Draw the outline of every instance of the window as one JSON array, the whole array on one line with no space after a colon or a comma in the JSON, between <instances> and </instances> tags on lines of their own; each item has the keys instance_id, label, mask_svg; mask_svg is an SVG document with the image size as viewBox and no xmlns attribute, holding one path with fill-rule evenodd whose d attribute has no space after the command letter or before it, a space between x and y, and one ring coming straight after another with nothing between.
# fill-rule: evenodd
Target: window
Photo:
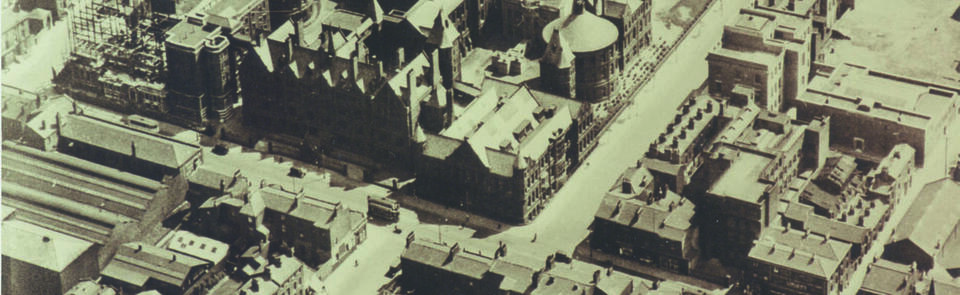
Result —
<instances>
[{"instance_id":1,"label":"window","mask_svg":"<svg viewBox=\"0 0 960 295\"><path fill-rule=\"evenodd\" d=\"M858 137L854 137L854 142L853 140L854 148L857 152L863 152L864 146L864 139Z\"/></svg>"}]
</instances>

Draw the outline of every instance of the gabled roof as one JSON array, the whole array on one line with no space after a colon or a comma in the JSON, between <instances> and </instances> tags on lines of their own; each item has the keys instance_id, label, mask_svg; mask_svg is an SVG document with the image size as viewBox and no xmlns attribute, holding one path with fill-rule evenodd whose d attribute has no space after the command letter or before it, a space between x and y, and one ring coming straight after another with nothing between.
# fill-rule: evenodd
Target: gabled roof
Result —
<instances>
[{"instance_id":1,"label":"gabled roof","mask_svg":"<svg viewBox=\"0 0 960 295\"><path fill-rule=\"evenodd\" d=\"M187 255L181 254L139 242L125 244L118 248L116 255L105 268L101 271L101 275L136 286L144 286L148 280L153 280L180 287L185 286L186 280L194 269L208 265L208 262Z\"/></svg>"},{"instance_id":2,"label":"gabled roof","mask_svg":"<svg viewBox=\"0 0 960 295\"><path fill-rule=\"evenodd\" d=\"M785 267L822 278L828 279L837 271L840 264L851 248L851 244L811 234L806 234L793 230L786 231L775 228L769 228L763 232L762 237L756 241L749 253L750 258L776 266Z\"/></svg>"},{"instance_id":3,"label":"gabled roof","mask_svg":"<svg viewBox=\"0 0 960 295\"><path fill-rule=\"evenodd\" d=\"M660 200L649 203L637 199L625 198L611 194L607 194L602 201L600 207L596 213L595 218L605 220L634 229L655 234L664 239L682 242L686 240L686 236L690 234L691 220L694 214L694 204L684 199L672 191L668 191L667 196Z\"/></svg>"},{"instance_id":4,"label":"gabled roof","mask_svg":"<svg viewBox=\"0 0 960 295\"><path fill-rule=\"evenodd\" d=\"M404 259L412 261L475 279L481 279L489 269L492 259L482 256L472 254L457 250L451 250L451 247L442 246L435 243L419 240L415 240L405 249L401 256ZM457 244L453 247L460 247Z\"/></svg>"},{"instance_id":5,"label":"gabled roof","mask_svg":"<svg viewBox=\"0 0 960 295\"><path fill-rule=\"evenodd\" d=\"M185 254L214 264L218 264L224 260L229 249L228 244L206 237L197 235L185 230L175 230L167 246L169 250Z\"/></svg>"},{"instance_id":6,"label":"gabled roof","mask_svg":"<svg viewBox=\"0 0 960 295\"><path fill-rule=\"evenodd\" d=\"M73 140L127 156L133 157L169 168L178 169L186 163L199 155L200 150L197 146L160 137L132 129L76 114L63 116L61 127L61 136Z\"/></svg>"},{"instance_id":7,"label":"gabled roof","mask_svg":"<svg viewBox=\"0 0 960 295\"><path fill-rule=\"evenodd\" d=\"M914 287L908 283L912 277L910 266L893 262L886 260L880 260L877 262L869 265L860 290L868 291L879 294L905 294L904 291Z\"/></svg>"},{"instance_id":8,"label":"gabled roof","mask_svg":"<svg viewBox=\"0 0 960 295\"><path fill-rule=\"evenodd\" d=\"M896 228L889 243L893 243L908 240L928 254L932 256L940 251L939 249L951 234L956 234L960 220L960 203L955 198L960 195L960 184L948 178L945 178L925 185Z\"/></svg>"},{"instance_id":9,"label":"gabled roof","mask_svg":"<svg viewBox=\"0 0 960 295\"><path fill-rule=\"evenodd\" d=\"M575 57L570 47L565 38L561 35L559 30L554 30L541 61L555 66L559 68L568 68L572 66Z\"/></svg>"}]
</instances>

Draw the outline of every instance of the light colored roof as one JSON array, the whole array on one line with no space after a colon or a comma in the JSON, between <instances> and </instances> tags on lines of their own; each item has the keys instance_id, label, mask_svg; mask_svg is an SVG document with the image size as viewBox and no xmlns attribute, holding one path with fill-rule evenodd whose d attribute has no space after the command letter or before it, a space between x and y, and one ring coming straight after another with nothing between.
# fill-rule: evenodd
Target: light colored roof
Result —
<instances>
[{"instance_id":1,"label":"light colored roof","mask_svg":"<svg viewBox=\"0 0 960 295\"><path fill-rule=\"evenodd\" d=\"M784 267L816 276L821 278L828 279L837 271L841 262L851 248L850 244L811 234L806 234L792 230L785 232L781 229L769 228L763 233L761 238L756 241L749 253L750 258L775 266Z\"/></svg>"},{"instance_id":2,"label":"light colored roof","mask_svg":"<svg viewBox=\"0 0 960 295\"><path fill-rule=\"evenodd\" d=\"M218 264L224 260L229 249L228 244L207 237L199 236L184 230L176 230L173 234L166 249L192 256L209 262L213 264Z\"/></svg>"},{"instance_id":3,"label":"light colored roof","mask_svg":"<svg viewBox=\"0 0 960 295\"><path fill-rule=\"evenodd\" d=\"M768 185L759 182L761 173L772 160L765 156L745 151L741 151L739 156L732 160L731 164L713 184L709 189L709 193L719 196L728 197L751 203L758 202L763 193L766 189Z\"/></svg>"},{"instance_id":4,"label":"light colored roof","mask_svg":"<svg viewBox=\"0 0 960 295\"><path fill-rule=\"evenodd\" d=\"M583 53L596 51L612 45L616 42L619 36L619 32L617 28L614 24L607 20L588 12L581 13L573 13L565 18L561 18L554 20L545 26L541 34L544 41L548 44L550 43L553 35L553 31L558 30L570 46L570 49L575 53Z\"/></svg>"},{"instance_id":5,"label":"light colored roof","mask_svg":"<svg viewBox=\"0 0 960 295\"><path fill-rule=\"evenodd\" d=\"M942 247L944 242L952 235L956 235L960 221L960 204L955 198L960 195L960 184L948 178L944 178L924 186L895 229L890 241L892 243L908 240L931 256L939 252L938 245Z\"/></svg>"},{"instance_id":6,"label":"light colored roof","mask_svg":"<svg viewBox=\"0 0 960 295\"><path fill-rule=\"evenodd\" d=\"M188 255L179 254L175 252L138 242L124 244L118 248L117 253L107 266L101 271L101 275L137 286L143 286L150 279L154 279L164 283L176 286L183 286L191 271L195 268L209 263Z\"/></svg>"},{"instance_id":7,"label":"light colored roof","mask_svg":"<svg viewBox=\"0 0 960 295\"><path fill-rule=\"evenodd\" d=\"M11 220L2 222L2 242L3 256L7 257L59 273L81 256L85 252L92 247L92 243L61 233L17 220Z\"/></svg>"},{"instance_id":8,"label":"light colored roof","mask_svg":"<svg viewBox=\"0 0 960 295\"><path fill-rule=\"evenodd\" d=\"M869 265L860 290L870 291L879 294L904 294L905 291L913 287L907 283L912 275L909 265L900 264L886 260L880 260L877 262Z\"/></svg>"},{"instance_id":9,"label":"light colored roof","mask_svg":"<svg viewBox=\"0 0 960 295\"><path fill-rule=\"evenodd\" d=\"M61 136L67 138L127 156L133 156L138 159L154 163L169 168L179 169L187 162L196 157L200 152L199 147L189 144L178 142L124 127L80 115L71 114L62 117ZM137 151L134 155L134 146Z\"/></svg>"},{"instance_id":10,"label":"light colored roof","mask_svg":"<svg viewBox=\"0 0 960 295\"><path fill-rule=\"evenodd\" d=\"M629 198L625 198L611 194L607 194L602 201L601 205L594 217L657 235L664 239L682 242L686 240L694 213L694 204L669 190L666 197L649 205L645 201Z\"/></svg>"},{"instance_id":11,"label":"light colored roof","mask_svg":"<svg viewBox=\"0 0 960 295\"><path fill-rule=\"evenodd\" d=\"M461 250L451 254L451 248L427 241L419 240L415 240L405 249L401 256L402 258L432 267L476 279L480 280L489 269L492 261L489 257L475 255Z\"/></svg>"}]
</instances>

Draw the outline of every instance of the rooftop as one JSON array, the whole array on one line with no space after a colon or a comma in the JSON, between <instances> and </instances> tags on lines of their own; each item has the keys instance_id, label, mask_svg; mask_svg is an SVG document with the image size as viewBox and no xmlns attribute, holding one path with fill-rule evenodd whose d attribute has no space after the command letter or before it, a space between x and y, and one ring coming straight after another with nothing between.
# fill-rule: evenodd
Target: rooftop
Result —
<instances>
[{"instance_id":1,"label":"rooftop","mask_svg":"<svg viewBox=\"0 0 960 295\"><path fill-rule=\"evenodd\" d=\"M198 49L207 41L221 35L218 28L214 26L203 26L184 20L176 25L167 32L166 42L179 46L192 49Z\"/></svg>"},{"instance_id":2,"label":"rooftop","mask_svg":"<svg viewBox=\"0 0 960 295\"><path fill-rule=\"evenodd\" d=\"M189 255L214 264L218 264L224 260L229 249L227 244L207 237L199 236L184 230L176 230L171 237L166 249Z\"/></svg>"},{"instance_id":3,"label":"rooftop","mask_svg":"<svg viewBox=\"0 0 960 295\"><path fill-rule=\"evenodd\" d=\"M76 114L63 116L60 132L62 137L101 148L110 151L160 165L169 168L178 169L191 160L199 156L201 150L197 146L168 139L136 130Z\"/></svg>"},{"instance_id":4,"label":"rooftop","mask_svg":"<svg viewBox=\"0 0 960 295\"><path fill-rule=\"evenodd\" d=\"M881 260L869 265L867 269L866 275L861 286L861 290L868 291L879 294L902 294L905 292L912 292L907 289L913 288L908 283L914 275L910 265L900 264L886 260Z\"/></svg>"},{"instance_id":5,"label":"rooftop","mask_svg":"<svg viewBox=\"0 0 960 295\"><path fill-rule=\"evenodd\" d=\"M828 279L837 271L840 264L851 248L850 244L816 235L793 230L786 230L775 228L769 228L762 233L761 238L756 241L749 253L749 258L774 265L788 268L819 277Z\"/></svg>"},{"instance_id":6,"label":"rooftop","mask_svg":"<svg viewBox=\"0 0 960 295\"><path fill-rule=\"evenodd\" d=\"M606 220L618 224L654 234L664 239L682 242L686 240L694 213L694 204L675 193L668 190L665 197L655 200L645 201L633 198L626 198L613 194L607 194L602 201L600 207L596 213L595 218Z\"/></svg>"},{"instance_id":7,"label":"rooftop","mask_svg":"<svg viewBox=\"0 0 960 295\"><path fill-rule=\"evenodd\" d=\"M960 184L948 178L944 178L930 183L924 186L899 223L896 227L889 243L895 243L908 240L929 255L937 254L941 246L951 235L955 235L960 221L960 202L956 202L953 197L960 195Z\"/></svg>"},{"instance_id":8,"label":"rooftop","mask_svg":"<svg viewBox=\"0 0 960 295\"><path fill-rule=\"evenodd\" d=\"M561 36L565 39L571 50L575 53L584 53L596 51L612 45L619 38L619 32L617 28L614 24L607 20L588 12L583 11L579 13L575 11L565 18L560 18L552 21L545 26L542 33L543 40L548 44L551 42L554 30L559 30Z\"/></svg>"},{"instance_id":9,"label":"rooftop","mask_svg":"<svg viewBox=\"0 0 960 295\"><path fill-rule=\"evenodd\" d=\"M35 225L17 220L4 220L2 224L2 240L3 256L59 273L92 247L93 243Z\"/></svg>"},{"instance_id":10,"label":"rooftop","mask_svg":"<svg viewBox=\"0 0 960 295\"><path fill-rule=\"evenodd\" d=\"M772 162L771 158L758 154L752 153L748 151L736 151L740 154L733 159L731 164L713 184L708 192L714 195L728 197L751 203L755 203L759 201L768 185L759 182L762 173L768 164Z\"/></svg>"},{"instance_id":11,"label":"rooftop","mask_svg":"<svg viewBox=\"0 0 960 295\"><path fill-rule=\"evenodd\" d=\"M666 129L655 142L651 143L650 147L647 153L647 157L654 158L669 162L673 164L679 164L684 160L680 158L690 149L693 148L693 144L707 129L707 128L720 113L720 105L709 96L701 96L689 101L681 107L681 112L675 115L674 120L669 123Z\"/></svg>"},{"instance_id":12,"label":"rooftop","mask_svg":"<svg viewBox=\"0 0 960 295\"><path fill-rule=\"evenodd\" d=\"M798 99L806 103L829 106L835 108L867 115L891 121L896 121L900 124L917 128L926 128L928 124L942 120L949 112L958 110L957 98L960 94L960 89L873 70L854 64L845 63L835 67L823 67L811 79L807 91L799 95Z\"/></svg>"},{"instance_id":13,"label":"rooftop","mask_svg":"<svg viewBox=\"0 0 960 295\"><path fill-rule=\"evenodd\" d=\"M105 268L101 271L101 275L137 286L144 286L148 280L155 280L175 286L183 286L191 273L194 269L208 264L208 262L186 255L138 242L124 244L119 247L115 256Z\"/></svg>"}]
</instances>

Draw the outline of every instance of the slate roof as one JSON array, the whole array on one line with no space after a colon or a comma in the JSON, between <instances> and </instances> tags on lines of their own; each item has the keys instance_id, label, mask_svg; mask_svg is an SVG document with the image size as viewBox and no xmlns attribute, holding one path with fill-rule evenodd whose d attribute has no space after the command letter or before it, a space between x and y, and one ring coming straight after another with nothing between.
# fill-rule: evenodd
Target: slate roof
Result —
<instances>
[{"instance_id":1,"label":"slate roof","mask_svg":"<svg viewBox=\"0 0 960 295\"><path fill-rule=\"evenodd\" d=\"M605 220L628 227L655 234L664 239L675 241L684 242L689 231L694 213L694 204L683 198L669 190L666 197L649 205L644 201L607 194L604 198L594 218ZM671 211L670 206L676 207Z\"/></svg>"},{"instance_id":2,"label":"slate roof","mask_svg":"<svg viewBox=\"0 0 960 295\"><path fill-rule=\"evenodd\" d=\"M769 228L763 232L761 238L756 241L749 253L749 258L773 265L788 268L816 276L827 280L838 268L843 259L851 249L851 244L830 239L813 234L807 234L793 230L786 231L775 228Z\"/></svg>"},{"instance_id":3,"label":"slate roof","mask_svg":"<svg viewBox=\"0 0 960 295\"><path fill-rule=\"evenodd\" d=\"M960 203L955 198L960 195L960 184L948 178L944 178L930 183L924 186L916 199L896 227L889 243L895 243L908 240L931 256L939 252L937 245L944 243L951 234L956 234L960 220Z\"/></svg>"},{"instance_id":4,"label":"slate roof","mask_svg":"<svg viewBox=\"0 0 960 295\"><path fill-rule=\"evenodd\" d=\"M71 114L62 117L61 136L67 138L127 156L133 156L133 147L136 148L136 158L169 168L178 169L186 163L199 155L200 150L197 146L163 138L150 134L75 114Z\"/></svg>"},{"instance_id":5,"label":"slate roof","mask_svg":"<svg viewBox=\"0 0 960 295\"><path fill-rule=\"evenodd\" d=\"M208 262L193 257L139 242L125 244L118 248L116 255L101 272L102 276L108 277L136 286L142 286L151 279L175 286L185 286L186 280L194 269L208 264Z\"/></svg>"}]
</instances>

